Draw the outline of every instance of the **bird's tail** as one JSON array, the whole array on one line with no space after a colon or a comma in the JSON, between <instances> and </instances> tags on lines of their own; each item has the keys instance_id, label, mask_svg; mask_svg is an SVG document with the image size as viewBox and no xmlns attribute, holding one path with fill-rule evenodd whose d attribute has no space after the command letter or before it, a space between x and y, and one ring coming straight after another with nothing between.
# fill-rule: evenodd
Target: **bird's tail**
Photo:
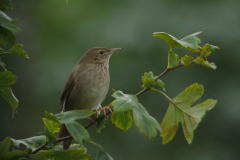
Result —
<instances>
[{"instance_id":1,"label":"bird's tail","mask_svg":"<svg viewBox=\"0 0 240 160\"><path fill-rule=\"evenodd\" d=\"M70 135L70 134L66 126L67 125L62 124L60 128L60 130L57 136L57 138L62 138ZM72 139L71 140L67 140L63 142L63 150L65 150L69 149L70 145L71 145Z\"/></svg>"}]
</instances>

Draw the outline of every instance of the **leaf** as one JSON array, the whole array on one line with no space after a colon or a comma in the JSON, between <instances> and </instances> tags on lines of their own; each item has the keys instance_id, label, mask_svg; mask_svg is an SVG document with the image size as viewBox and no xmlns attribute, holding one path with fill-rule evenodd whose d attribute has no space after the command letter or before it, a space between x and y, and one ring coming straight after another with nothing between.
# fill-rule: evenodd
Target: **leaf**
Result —
<instances>
[{"instance_id":1,"label":"leaf","mask_svg":"<svg viewBox=\"0 0 240 160\"><path fill-rule=\"evenodd\" d=\"M0 11L0 17L7 19L8 21L12 21L12 20L9 16L4 13L5 12Z\"/></svg>"},{"instance_id":2,"label":"leaf","mask_svg":"<svg viewBox=\"0 0 240 160\"><path fill-rule=\"evenodd\" d=\"M1 0L0 3L0 10L13 10L12 4L11 0Z\"/></svg>"},{"instance_id":3,"label":"leaf","mask_svg":"<svg viewBox=\"0 0 240 160\"><path fill-rule=\"evenodd\" d=\"M126 112L132 110L133 110L133 117L136 127L140 133L141 135L142 133L144 134L146 139L152 139L157 134L157 130L161 131L161 128L159 124L154 118L149 115L147 111L138 101L137 96L133 95L125 94L121 91L116 91L112 96L117 99L112 102L114 114L117 113Z\"/></svg>"},{"instance_id":4,"label":"leaf","mask_svg":"<svg viewBox=\"0 0 240 160\"><path fill-rule=\"evenodd\" d=\"M99 133L101 133L101 131L104 127L105 129L105 123L107 119L108 118L103 118L97 122L97 130L95 130Z\"/></svg>"},{"instance_id":5,"label":"leaf","mask_svg":"<svg viewBox=\"0 0 240 160\"><path fill-rule=\"evenodd\" d=\"M151 72L147 73L146 71L144 74L144 76L142 76L142 82L145 84L141 87L145 88L149 88L147 87L154 88L163 88L163 90L165 85L159 78L156 82L155 80L157 77L158 76L153 76L153 73Z\"/></svg>"},{"instance_id":6,"label":"leaf","mask_svg":"<svg viewBox=\"0 0 240 160\"><path fill-rule=\"evenodd\" d=\"M43 118L43 121L48 131L51 133L59 132L60 128L58 127L62 124L61 123L57 123L51 120L49 120L45 118Z\"/></svg>"},{"instance_id":7,"label":"leaf","mask_svg":"<svg viewBox=\"0 0 240 160\"><path fill-rule=\"evenodd\" d=\"M201 57L204 59L206 59L206 57L208 57L210 55L211 51L215 50L216 49L221 49L217 46L215 46L208 44L206 44L200 48L200 52L199 52Z\"/></svg>"},{"instance_id":8,"label":"leaf","mask_svg":"<svg viewBox=\"0 0 240 160\"><path fill-rule=\"evenodd\" d=\"M88 131L81 125L77 122L75 121L77 120L86 118L96 113L94 111L84 110L71 110L73 111L69 111L61 113L55 115L59 120L60 122L65 124L68 130L76 141L82 146L83 144L82 140L90 141L90 137Z\"/></svg>"},{"instance_id":9,"label":"leaf","mask_svg":"<svg viewBox=\"0 0 240 160\"><path fill-rule=\"evenodd\" d=\"M155 37L159 37L166 41L169 45L171 49L169 50L171 50L175 48L185 48L189 50L194 52L198 52L198 44L202 42L201 41L198 37L195 36L197 35L201 33L202 32L197 32L183 38L184 39L179 40L171 35L167 33L161 32L157 32L153 33L154 38Z\"/></svg>"},{"instance_id":10,"label":"leaf","mask_svg":"<svg viewBox=\"0 0 240 160\"><path fill-rule=\"evenodd\" d=\"M210 64L207 60L206 62L203 58L198 58L195 63L201 65L205 66L206 67L211 68L215 70L217 67L215 64L216 63L211 62Z\"/></svg>"},{"instance_id":11,"label":"leaf","mask_svg":"<svg viewBox=\"0 0 240 160\"><path fill-rule=\"evenodd\" d=\"M183 57L181 57L181 63L182 63L184 67L186 67L190 66L193 62L193 57L191 56L186 55Z\"/></svg>"},{"instance_id":12,"label":"leaf","mask_svg":"<svg viewBox=\"0 0 240 160\"><path fill-rule=\"evenodd\" d=\"M112 123L116 125L116 127L121 129L125 131L129 129L130 127L131 129L132 123L132 118L130 112L131 111L126 111L128 112L115 113L114 112L111 116Z\"/></svg>"},{"instance_id":13,"label":"leaf","mask_svg":"<svg viewBox=\"0 0 240 160\"><path fill-rule=\"evenodd\" d=\"M45 144L46 137L44 136L36 136L34 137L33 137L25 139L16 140L14 139L10 139L13 141L13 145L19 148L20 148L20 144L22 144L26 146L24 147L31 148L33 150L37 149L35 148L43 144L44 142Z\"/></svg>"},{"instance_id":14,"label":"leaf","mask_svg":"<svg viewBox=\"0 0 240 160\"><path fill-rule=\"evenodd\" d=\"M11 20L10 24L15 24L18 20L18 18L17 18L13 20Z\"/></svg>"},{"instance_id":15,"label":"leaf","mask_svg":"<svg viewBox=\"0 0 240 160\"><path fill-rule=\"evenodd\" d=\"M21 44L17 44L11 48L8 52L11 53L21 56L27 58L29 58L26 51L22 50L22 46L23 47Z\"/></svg>"},{"instance_id":16,"label":"leaf","mask_svg":"<svg viewBox=\"0 0 240 160\"><path fill-rule=\"evenodd\" d=\"M46 111L45 110L45 115L49 121L50 120L51 120L57 123L60 123L57 117L51 113L49 113Z\"/></svg>"},{"instance_id":17,"label":"leaf","mask_svg":"<svg viewBox=\"0 0 240 160\"><path fill-rule=\"evenodd\" d=\"M6 72L1 72L0 75L0 95L2 95L12 108L12 119L14 119L16 112L16 110L18 106L18 101L14 95L9 85L13 85L17 80L17 77L14 75L9 71L4 71Z\"/></svg>"},{"instance_id":18,"label":"leaf","mask_svg":"<svg viewBox=\"0 0 240 160\"><path fill-rule=\"evenodd\" d=\"M19 150L13 150L13 151L8 153L3 157L1 158L4 160L17 160L22 157L27 156L27 153L23 151Z\"/></svg>"},{"instance_id":19,"label":"leaf","mask_svg":"<svg viewBox=\"0 0 240 160\"><path fill-rule=\"evenodd\" d=\"M0 27L0 32L1 30L0 35L0 41L4 46L9 47L13 46L15 44L16 38L14 34L10 31L9 30L4 28L1 26Z\"/></svg>"},{"instance_id":20,"label":"leaf","mask_svg":"<svg viewBox=\"0 0 240 160\"><path fill-rule=\"evenodd\" d=\"M173 68L179 65L179 56L173 52L171 51L169 51L168 54L168 64L167 69Z\"/></svg>"},{"instance_id":21,"label":"leaf","mask_svg":"<svg viewBox=\"0 0 240 160\"><path fill-rule=\"evenodd\" d=\"M203 102L192 107L191 106L192 104L202 96L204 89L202 85L198 85L197 82L189 87L184 90L184 91L174 98L173 99L169 99L170 104L161 124L162 128L163 132L162 130L161 137L163 138L163 142L161 143L166 144L175 136L178 126L179 121L182 125L183 131L186 139L189 144L191 144L192 143L194 131L198 125L200 123L206 112L213 108L216 105L217 101L215 100L209 99Z\"/></svg>"},{"instance_id":22,"label":"leaf","mask_svg":"<svg viewBox=\"0 0 240 160\"><path fill-rule=\"evenodd\" d=\"M41 155L47 158L47 159L51 159L54 158L54 160L88 160L90 157L90 155L86 154L85 150L68 150L56 151L52 151L42 150L39 152L35 154L37 155Z\"/></svg>"},{"instance_id":23,"label":"leaf","mask_svg":"<svg viewBox=\"0 0 240 160\"><path fill-rule=\"evenodd\" d=\"M0 144L0 159L3 159L1 157L3 157L7 154L9 149L12 144L10 137L5 138L2 142L1 140Z\"/></svg>"},{"instance_id":24,"label":"leaf","mask_svg":"<svg viewBox=\"0 0 240 160\"><path fill-rule=\"evenodd\" d=\"M55 115L59 120L60 122L65 124L73 121L86 118L96 113L94 111L86 110L71 110L73 111L69 111L61 113Z\"/></svg>"},{"instance_id":25,"label":"leaf","mask_svg":"<svg viewBox=\"0 0 240 160\"><path fill-rule=\"evenodd\" d=\"M8 29L6 30L10 31L14 33L15 32L19 32L22 30L20 28L12 24L3 22L0 21L0 26L3 28Z\"/></svg>"},{"instance_id":26,"label":"leaf","mask_svg":"<svg viewBox=\"0 0 240 160\"><path fill-rule=\"evenodd\" d=\"M86 154L87 150L85 147L81 146L78 144L71 144L68 150L84 150ZM52 149L55 151L59 151L63 150L63 146L61 145L57 145L59 146L56 146Z\"/></svg>"},{"instance_id":27,"label":"leaf","mask_svg":"<svg viewBox=\"0 0 240 160\"><path fill-rule=\"evenodd\" d=\"M71 121L73 122L65 123L65 124L68 130L76 141L82 146L83 146L83 140L90 141L91 139L89 134L87 130L81 125L77 122L75 121Z\"/></svg>"},{"instance_id":28,"label":"leaf","mask_svg":"<svg viewBox=\"0 0 240 160\"><path fill-rule=\"evenodd\" d=\"M51 133L47 131L43 132L38 133L41 135L45 135L47 139L48 144L47 145L46 147L49 149L50 149L54 148L56 140L56 137L54 133Z\"/></svg>"},{"instance_id":29,"label":"leaf","mask_svg":"<svg viewBox=\"0 0 240 160\"><path fill-rule=\"evenodd\" d=\"M96 158L96 160L115 160L102 148L99 144L99 148Z\"/></svg>"}]
</instances>

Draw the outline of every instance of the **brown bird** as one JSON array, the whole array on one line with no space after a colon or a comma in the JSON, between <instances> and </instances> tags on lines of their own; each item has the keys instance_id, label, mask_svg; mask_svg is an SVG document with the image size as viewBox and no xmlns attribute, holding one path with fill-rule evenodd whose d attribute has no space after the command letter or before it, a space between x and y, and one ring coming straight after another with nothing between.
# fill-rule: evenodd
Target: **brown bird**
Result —
<instances>
[{"instance_id":1,"label":"brown bird","mask_svg":"<svg viewBox=\"0 0 240 160\"><path fill-rule=\"evenodd\" d=\"M61 97L60 112L74 110L84 110L82 109L96 110L100 107L105 98L108 91L110 79L109 74L109 60L113 52L118 50L121 48L115 48L111 49L99 47L97 47L89 50L82 56L77 64L73 69L70 75L63 92ZM65 137L70 135L65 125L62 124L59 132L57 137L60 138ZM63 142L63 149L66 150L68 149L71 143L71 140Z\"/></svg>"}]
</instances>

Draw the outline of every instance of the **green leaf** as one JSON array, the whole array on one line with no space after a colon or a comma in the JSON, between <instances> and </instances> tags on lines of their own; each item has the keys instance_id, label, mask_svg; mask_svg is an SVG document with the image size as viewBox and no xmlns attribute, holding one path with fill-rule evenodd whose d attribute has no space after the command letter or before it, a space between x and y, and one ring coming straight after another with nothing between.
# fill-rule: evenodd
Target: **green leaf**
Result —
<instances>
[{"instance_id":1,"label":"green leaf","mask_svg":"<svg viewBox=\"0 0 240 160\"><path fill-rule=\"evenodd\" d=\"M208 44L206 44L200 48L200 55L203 59L207 59L205 58L207 57L212 53L210 52L216 49L221 49L217 46L212 45Z\"/></svg>"},{"instance_id":2,"label":"green leaf","mask_svg":"<svg viewBox=\"0 0 240 160\"><path fill-rule=\"evenodd\" d=\"M4 28L1 26L0 27L0 31L1 29L0 36L0 41L4 46L9 47L13 46L15 44L16 38L14 34L10 31L9 30Z\"/></svg>"},{"instance_id":3,"label":"green leaf","mask_svg":"<svg viewBox=\"0 0 240 160\"><path fill-rule=\"evenodd\" d=\"M9 85L13 85L17 80L17 77L14 75L9 71L4 71L6 72L1 72L0 75L0 95L2 95L12 108L12 119L14 119L16 112L16 110L18 106L18 101L14 95Z\"/></svg>"},{"instance_id":4,"label":"green leaf","mask_svg":"<svg viewBox=\"0 0 240 160\"><path fill-rule=\"evenodd\" d=\"M144 134L146 139L152 139L157 134L157 130L161 131L161 128L159 124L154 118L149 115L147 111L138 101L137 96L133 95L126 94L122 93L124 92L118 91L111 95L117 99L112 102L114 114L117 113L126 112L132 110L133 110L133 116L136 127L140 133L141 135L142 133Z\"/></svg>"},{"instance_id":5,"label":"green leaf","mask_svg":"<svg viewBox=\"0 0 240 160\"><path fill-rule=\"evenodd\" d=\"M153 33L154 38L155 37L159 37L166 41L169 45L171 49L169 50L171 50L175 48L185 48L189 50L194 52L198 52L198 44L202 42L201 41L198 37L195 36L197 35L201 33L202 32L197 32L183 38L184 39L179 40L171 35L167 33L161 32L157 32Z\"/></svg>"},{"instance_id":6,"label":"green leaf","mask_svg":"<svg viewBox=\"0 0 240 160\"><path fill-rule=\"evenodd\" d=\"M96 158L96 160L115 160L102 148L99 144L99 148Z\"/></svg>"},{"instance_id":7,"label":"green leaf","mask_svg":"<svg viewBox=\"0 0 240 160\"><path fill-rule=\"evenodd\" d=\"M0 11L0 17L7 19L8 21L12 21L12 20L9 16L4 13L5 12Z\"/></svg>"},{"instance_id":8,"label":"green leaf","mask_svg":"<svg viewBox=\"0 0 240 160\"><path fill-rule=\"evenodd\" d=\"M50 149L54 148L56 140L56 137L54 133L51 133L47 131L45 132L38 133L41 135L45 135L47 137L47 141L48 143L46 147L49 149Z\"/></svg>"},{"instance_id":9,"label":"green leaf","mask_svg":"<svg viewBox=\"0 0 240 160\"><path fill-rule=\"evenodd\" d=\"M3 28L8 29L6 30L10 31L14 33L15 32L19 32L22 30L20 28L12 24L3 22L0 21L0 26Z\"/></svg>"},{"instance_id":10,"label":"green leaf","mask_svg":"<svg viewBox=\"0 0 240 160\"><path fill-rule=\"evenodd\" d=\"M85 150L70 150L54 151L49 151L43 150L35 154L37 155L41 155L47 158L48 159L53 159L54 157L54 160L88 160L90 157L90 155L86 154Z\"/></svg>"},{"instance_id":11,"label":"green leaf","mask_svg":"<svg viewBox=\"0 0 240 160\"><path fill-rule=\"evenodd\" d=\"M127 111L127 112L116 113L114 112L111 116L112 123L116 125L116 127L121 129L125 131L129 129L130 127L131 129L132 123L132 118L130 112L131 111Z\"/></svg>"},{"instance_id":12,"label":"green leaf","mask_svg":"<svg viewBox=\"0 0 240 160\"><path fill-rule=\"evenodd\" d=\"M170 104L161 124L163 130L161 134L162 139L163 137L163 142L161 143L166 144L175 136L178 126L179 121L182 125L183 131L186 139L189 144L191 144L192 143L194 131L198 125L200 123L206 112L213 108L216 105L217 101L215 100L209 99L203 102L192 107L191 106L192 104L202 96L204 89L202 85L199 85L196 83L187 88L181 93L173 99L169 99Z\"/></svg>"},{"instance_id":13,"label":"green leaf","mask_svg":"<svg viewBox=\"0 0 240 160\"><path fill-rule=\"evenodd\" d=\"M11 53L21 56L27 58L29 58L26 51L22 50L22 46L23 47L21 44L17 44L11 48L8 52Z\"/></svg>"},{"instance_id":14,"label":"green leaf","mask_svg":"<svg viewBox=\"0 0 240 160\"><path fill-rule=\"evenodd\" d=\"M95 130L99 133L101 133L101 131L104 127L105 129L105 123L107 119L108 118L103 118L97 122L97 130Z\"/></svg>"},{"instance_id":15,"label":"green leaf","mask_svg":"<svg viewBox=\"0 0 240 160\"><path fill-rule=\"evenodd\" d=\"M195 63L201 65L205 66L206 67L211 68L215 70L217 67L215 64L216 63L211 62L211 63L207 61L206 61L202 58L198 58Z\"/></svg>"},{"instance_id":16,"label":"green leaf","mask_svg":"<svg viewBox=\"0 0 240 160\"><path fill-rule=\"evenodd\" d=\"M0 3L0 10L13 10L12 4L11 0L1 0Z\"/></svg>"},{"instance_id":17,"label":"green leaf","mask_svg":"<svg viewBox=\"0 0 240 160\"><path fill-rule=\"evenodd\" d=\"M13 150L13 151L8 153L3 157L0 159L7 160L19 160L19 158L26 156L27 156L27 153L23 151L19 150Z\"/></svg>"},{"instance_id":18,"label":"green leaf","mask_svg":"<svg viewBox=\"0 0 240 160\"><path fill-rule=\"evenodd\" d=\"M2 141L0 143L0 159L2 159L2 157L3 157L7 154L9 149L12 144L12 142L10 138L11 137L8 137L6 138Z\"/></svg>"},{"instance_id":19,"label":"green leaf","mask_svg":"<svg viewBox=\"0 0 240 160\"><path fill-rule=\"evenodd\" d=\"M68 130L76 141L82 146L83 146L83 140L90 141L91 139L89 134L87 130L81 125L77 122L76 121L72 121L72 122L65 123L66 126Z\"/></svg>"},{"instance_id":20,"label":"green leaf","mask_svg":"<svg viewBox=\"0 0 240 160\"><path fill-rule=\"evenodd\" d=\"M179 65L179 56L173 52L171 51L169 51L168 54L168 64L167 69L173 68Z\"/></svg>"},{"instance_id":21,"label":"green leaf","mask_svg":"<svg viewBox=\"0 0 240 160\"><path fill-rule=\"evenodd\" d=\"M45 143L46 137L44 136L37 136L33 137L25 139L16 140L14 139L10 139L13 141L13 145L19 148L20 148L20 144L22 144L26 146L24 147L31 148L33 150L37 149L36 148L44 143Z\"/></svg>"},{"instance_id":22,"label":"green leaf","mask_svg":"<svg viewBox=\"0 0 240 160\"><path fill-rule=\"evenodd\" d=\"M186 55L183 57L181 57L181 63L182 63L184 67L186 67L190 66L193 62L193 57L191 56Z\"/></svg>"},{"instance_id":23,"label":"green leaf","mask_svg":"<svg viewBox=\"0 0 240 160\"><path fill-rule=\"evenodd\" d=\"M87 149L85 147L81 146L78 144L71 144L68 150L85 150L83 151L87 152ZM63 146L61 145L57 145L59 146L56 146L52 149L55 151L59 151L63 150Z\"/></svg>"},{"instance_id":24,"label":"green leaf","mask_svg":"<svg viewBox=\"0 0 240 160\"><path fill-rule=\"evenodd\" d=\"M61 113L55 115L59 120L60 122L65 124L70 122L74 122L73 121L86 118L96 113L94 111L84 110L71 110L73 111L69 111Z\"/></svg>"},{"instance_id":25,"label":"green leaf","mask_svg":"<svg viewBox=\"0 0 240 160\"><path fill-rule=\"evenodd\" d=\"M163 90L165 85L159 78L156 82L155 80L157 77L158 76L153 76L153 73L151 72L147 73L146 71L144 74L144 76L142 76L142 82L145 84L141 87L145 88L149 88L147 87L154 88L163 88Z\"/></svg>"},{"instance_id":26,"label":"green leaf","mask_svg":"<svg viewBox=\"0 0 240 160\"><path fill-rule=\"evenodd\" d=\"M17 18L13 20L11 20L10 24L14 24L20 19Z\"/></svg>"}]
</instances>

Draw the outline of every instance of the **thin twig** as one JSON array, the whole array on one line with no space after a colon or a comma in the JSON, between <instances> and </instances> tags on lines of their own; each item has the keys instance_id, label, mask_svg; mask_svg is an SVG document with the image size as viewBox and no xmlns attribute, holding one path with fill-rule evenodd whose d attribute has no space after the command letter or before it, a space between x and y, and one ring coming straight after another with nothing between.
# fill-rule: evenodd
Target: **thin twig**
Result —
<instances>
[{"instance_id":1,"label":"thin twig","mask_svg":"<svg viewBox=\"0 0 240 160\"><path fill-rule=\"evenodd\" d=\"M182 64L181 64L177 66L172 68L167 69L160 74L155 80L156 81L162 77L163 76L170 71L180 67L184 65ZM71 136L65 136L67 137L60 138L56 140L55 144L59 142L61 142L67 140L73 139L74 138L70 135ZM48 143L47 141L46 143L45 143L32 152L31 154L34 154L38 152L42 149L45 148ZM139 96L147 91L151 89L152 88L144 88L144 89L137 93L136 96ZM97 122L102 119L105 118L105 115L104 115L101 116L95 119L95 122ZM87 129L95 123L91 122L89 124L85 126L85 129ZM106 115L111 114L111 112L109 111L105 113L107 114ZM111 103L107 106L109 107L113 104Z\"/></svg>"}]
</instances>

